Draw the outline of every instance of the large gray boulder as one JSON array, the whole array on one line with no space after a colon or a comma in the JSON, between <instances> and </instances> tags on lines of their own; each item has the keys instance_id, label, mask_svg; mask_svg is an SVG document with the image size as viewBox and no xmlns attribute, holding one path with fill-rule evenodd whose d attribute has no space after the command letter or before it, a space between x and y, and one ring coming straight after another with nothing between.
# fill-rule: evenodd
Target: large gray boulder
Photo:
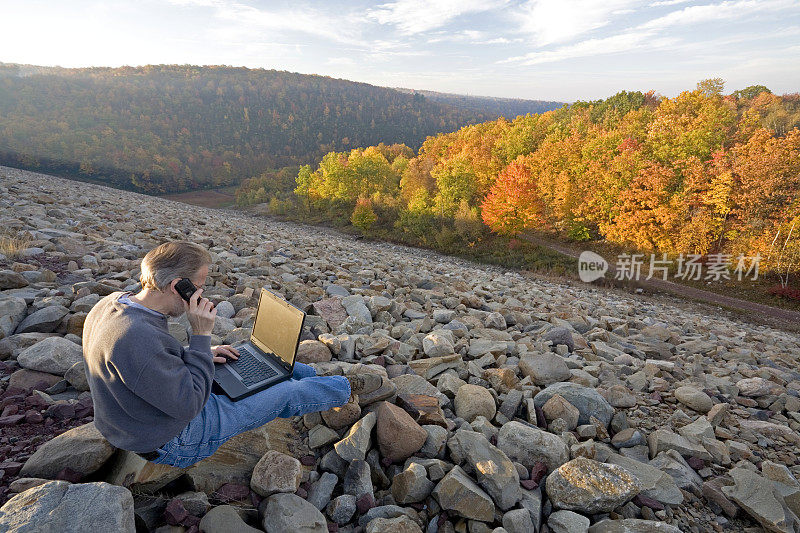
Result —
<instances>
[{"instance_id":1,"label":"large gray boulder","mask_svg":"<svg viewBox=\"0 0 800 533\"><path fill-rule=\"evenodd\" d=\"M615 412L614 408L607 401L597 390L570 382L561 382L550 385L534 397L534 405L541 408L554 395L559 394L577 409L580 413L578 424L583 425L591 423L589 418L593 416L608 426Z\"/></svg>"},{"instance_id":2,"label":"large gray boulder","mask_svg":"<svg viewBox=\"0 0 800 533\"><path fill-rule=\"evenodd\" d=\"M8 337L0 339L0 360L11 358L16 358L21 352L44 339L58 335L54 333L26 333L24 334L13 334Z\"/></svg>"},{"instance_id":3,"label":"large gray boulder","mask_svg":"<svg viewBox=\"0 0 800 533\"><path fill-rule=\"evenodd\" d=\"M328 533L327 523L323 515L314 505L294 494L284 493L279 493L271 496L263 501L259 507L259 513L262 518L262 526L267 533Z\"/></svg>"},{"instance_id":4,"label":"large gray boulder","mask_svg":"<svg viewBox=\"0 0 800 533\"><path fill-rule=\"evenodd\" d=\"M483 434L471 431L459 430L448 442L453 457L460 456L470 464L476 474L478 482L489 494L500 509L507 510L514 506L521 497L518 472L509 458L503 451L491 444Z\"/></svg>"},{"instance_id":5,"label":"large gray boulder","mask_svg":"<svg viewBox=\"0 0 800 533\"><path fill-rule=\"evenodd\" d=\"M112 455L116 449L102 436L95 426L93 421L72 429L44 443L36 451L26 462L20 472L20 476L52 479L63 469L68 467L84 475L88 475L98 470Z\"/></svg>"},{"instance_id":6,"label":"large gray boulder","mask_svg":"<svg viewBox=\"0 0 800 533\"><path fill-rule=\"evenodd\" d=\"M605 462L623 467L638 479L642 485L642 496L648 497L668 505L680 505L683 501L683 495L671 475L649 464L638 461L632 458L623 456L618 454L611 454Z\"/></svg>"},{"instance_id":7,"label":"large gray boulder","mask_svg":"<svg viewBox=\"0 0 800 533\"><path fill-rule=\"evenodd\" d=\"M0 290L15 289L25 287L30 284L22 275L12 270L0 270Z\"/></svg>"},{"instance_id":8,"label":"large gray boulder","mask_svg":"<svg viewBox=\"0 0 800 533\"><path fill-rule=\"evenodd\" d=\"M535 463L541 461L547 466L548 472L557 468L569 460L569 449L563 440L555 435L532 426L526 425L520 422L512 421L503 425L498 434L497 447L505 453L509 459L520 463L528 468L532 468Z\"/></svg>"},{"instance_id":9,"label":"large gray boulder","mask_svg":"<svg viewBox=\"0 0 800 533\"><path fill-rule=\"evenodd\" d=\"M721 487L727 497L733 500L768 531L783 533L794 533L800 530L800 522L797 517L787 506L782 496L773 482L746 468L737 467L728 472L734 481L734 485Z\"/></svg>"},{"instance_id":10,"label":"large gray boulder","mask_svg":"<svg viewBox=\"0 0 800 533\"><path fill-rule=\"evenodd\" d=\"M221 505L212 508L203 517L199 525L200 529L205 533L259 533L261 530L249 526L241 517L235 507L228 505Z\"/></svg>"},{"instance_id":11,"label":"large gray boulder","mask_svg":"<svg viewBox=\"0 0 800 533\"><path fill-rule=\"evenodd\" d=\"M578 457L556 469L546 478L546 491L554 508L570 510L586 514L609 512L622 505L637 495L641 490L641 484L633 475L622 467L607 464L583 457Z\"/></svg>"},{"instance_id":12,"label":"large gray boulder","mask_svg":"<svg viewBox=\"0 0 800 533\"><path fill-rule=\"evenodd\" d=\"M15 333L30 333L35 332L46 333L53 332L58 326L69 311L66 307L59 305L50 305L39 310L27 316L16 328Z\"/></svg>"},{"instance_id":13,"label":"large gray boulder","mask_svg":"<svg viewBox=\"0 0 800 533\"><path fill-rule=\"evenodd\" d=\"M12 531L16 533L84 533L88 531L96 532L135 533L133 497L128 489L103 482L72 484L65 481L52 481L29 489L13 497L0 508L0 531Z\"/></svg>"},{"instance_id":14,"label":"large gray boulder","mask_svg":"<svg viewBox=\"0 0 800 533\"><path fill-rule=\"evenodd\" d=\"M487 494L458 466L454 466L434 488L432 493L443 509L465 518L487 522L494 518L495 507L491 497Z\"/></svg>"},{"instance_id":15,"label":"large gray boulder","mask_svg":"<svg viewBox=\"0 0 800 533\"><path fill-rule=\"evenodd\" d=\"M12 335L20 323L25 318L27 311L27 304L23 298L15 297L5 297L0 300L0 339Z\"/></svg>"},{"instance_id":16,"label":"large gray boulder","mask_svg":"<svg viewBox=\"0 0 800 533\"><path fill-rule=\"evenodd\" d=\"M258 494L265 497L277 493L295 493L299 487L302 476L302 467L298 459L275 450L268 450L254 467L249 486Z\"/></svg>"},{"instance_id":17,"label":"large gray boulder","mask_svg":"<svg viewBox=\"0 0 800 533\"><path fill-rule=\"evenodd\" d=\"M589 527L588 532L591 533L681 533L681 530L675 526L663 522L657 521L638 519L627 519L615 520L605 519Z\"/></svg>"},{"instance_id":18,"label":"large gray boulder","mask_svg":"<svg viewBox=\"0 0 800 533\"><path fill-rule=\"evenodd\" d=\"M83 359L81 347L66 338L54 336L46 338L19 353L17 360L22 367L63 376L72 366Z\"/></svg>"},{"instance_id":19,"label":"large gray boulder","mask_svg":"<svg viewBox=\"0 0 800 533\"><path fill-rule=\"evenodd\" d=\"M519 368L523 375L530 376L534 383L540 386L548 386L554 383L561 382L565 382L570 379L571 375L570 371L562 357L551 352L539 353L541 354L528 355L522 358L519 363Z\"/></svg>"}]
</instances>

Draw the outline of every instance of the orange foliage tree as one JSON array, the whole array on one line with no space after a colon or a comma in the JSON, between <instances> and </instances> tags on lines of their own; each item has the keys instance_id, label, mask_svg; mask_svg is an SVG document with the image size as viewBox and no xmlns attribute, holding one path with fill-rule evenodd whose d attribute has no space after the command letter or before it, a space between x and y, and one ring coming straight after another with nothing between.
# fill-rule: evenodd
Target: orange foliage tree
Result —
<instances>
[{"instance_id":1,"label":"orange foliage tree","mask_svg":"<svg viewBox=\"0 0 800 533\"><path fill-rule=\"evenodd\" d=\"M526 160L525 156L520 156L500 172L497 180L486 197L481 207L483 221L495 232L504 235L516 235L525 230L543 224L543 204L538 195L538 189Z\"/></svg>"}]
</instances>

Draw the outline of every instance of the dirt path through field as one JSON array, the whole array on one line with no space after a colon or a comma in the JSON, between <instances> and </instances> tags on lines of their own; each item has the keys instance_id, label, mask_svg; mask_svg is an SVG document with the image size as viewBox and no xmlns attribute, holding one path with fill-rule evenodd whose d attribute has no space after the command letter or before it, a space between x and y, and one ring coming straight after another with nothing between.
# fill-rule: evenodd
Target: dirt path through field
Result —
<instances>
[{"instance_id":1,"label":"dirt path through field","mask_svg":"<svg viewBox=\"0 0 800 533\"><path fill-rule=\"evenodd\" d=\"M609 261L609 268L604 279L605 283L614 280L617 284L636 287L655 292L665 292L681 297L712 304L735 310L747 314L749 318L758 319L771 318L793 329L800 327L800 312L778 308L700 289L661 279L644 279L627 281L620 283L615 280L616 270L614 265ZM580 253L567 246L540 236L519 235L524 239L535 244L577 259Z\"/></svg>"}]
</instances>

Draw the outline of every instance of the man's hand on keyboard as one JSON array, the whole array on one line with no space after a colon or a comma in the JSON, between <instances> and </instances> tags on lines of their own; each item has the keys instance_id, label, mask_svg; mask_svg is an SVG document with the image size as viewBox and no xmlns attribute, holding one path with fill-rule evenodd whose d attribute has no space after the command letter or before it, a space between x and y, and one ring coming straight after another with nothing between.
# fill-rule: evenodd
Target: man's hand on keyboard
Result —
<instances>
[{"instance_id":1,"label":"man's hand on keyboard","mask_svg":"<svg viewBox=\"0 0 800 533\"><path fill-rule=\"evenodd\" d=\"M229 361L234 361L238 359L239 353L236 349L229 345L219 345L217 346L212 346L211 351L213 355L213 362L218 363L225 363Z\"/></svg>"}]
</instances>

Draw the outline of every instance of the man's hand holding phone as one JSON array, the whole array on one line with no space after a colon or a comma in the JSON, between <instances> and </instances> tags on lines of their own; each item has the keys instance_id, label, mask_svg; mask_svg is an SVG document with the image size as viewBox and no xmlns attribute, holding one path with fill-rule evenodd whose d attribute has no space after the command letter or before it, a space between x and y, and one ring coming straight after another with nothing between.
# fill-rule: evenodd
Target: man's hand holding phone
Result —
<instances>
[{"instance_id":1,"label":"man's hand holding phone","mask_svg":"<svg viewBox=\"0 0 800 533\"><path fill-rule=\"evenodd\" d=\"M211 335L214 326L217 310L208 299L202 297L203 289L198 289L190 298L188 303L184 302L187 312L187 318L191 326L193 334L198 335Z\"/></svg>"}]
</instances>

